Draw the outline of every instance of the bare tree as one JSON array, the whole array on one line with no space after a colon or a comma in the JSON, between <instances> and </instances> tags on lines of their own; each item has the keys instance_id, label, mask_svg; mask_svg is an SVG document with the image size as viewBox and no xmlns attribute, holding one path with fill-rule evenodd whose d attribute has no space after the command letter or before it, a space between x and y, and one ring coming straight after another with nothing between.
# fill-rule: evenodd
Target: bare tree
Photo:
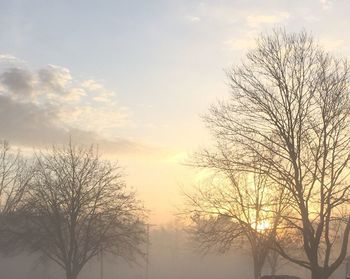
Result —
<instances>
[{"instance_id":1,"label":"bare tree","mask_svg":"<svg viewBox=\"0 0 350 279\"><path fill-rule=\"evenodd\" d=\"M141 253L140 244L145 240L144 209L136 198L135 193L127 190L121 176L120 169L108 162L101 160L96 150L92 147L87 149L70 145L59 149L55 147L47 152L38 154L35 166L35 173L29 189L26 205L22 209L19 215L22 221L18 226L19 234L27 247L34 252L39 252L59 265L65 270L67 279L76 279L79 273L86 263L101 252L121 256L132 261L135 253Z\"/></svg>"},{"instance_id":2,"label":"bare tree","mask_svg":"<svg viewBox=\"0 0 350 279\"><path fill-rule=\"evenodd\" d=\"M221 252L225 252L233 246L237 247L241 244L241 249L245 250L248 246L248 252L253 261L254 279L260 278L263 267L266 261L276 237L277 227L279 225L281 212L286 204L284 201L283 188L279 189L270 184L271 182L267 176L261 173L249 174L232 172L231 166L227 165L220 165L216 174L206 187L198 187L192 194L186 194L186 198L187 202L185 211L191 218L191 226L190 231L194 237L195 243L199 243L199 248L206 252L213 249Z\"/></svg>"},{"instance_id":3,"label":"bare tree","mask_svg":"<svg viewBox=\"0 0 350 279\"><path fill-rule=\"evenodd\" d=\"M340 266L346 255L350 230L349 203L350 117L350 99L349 68L346 59L338 59L323 50L314 42L312 37L305 32L289 34L282 30L276 30L270 35L262 36L257 41L257 47L248 53L245 62L240 66L232 68L228 73L231 89L231 100L212 106L206 120L217 141L218 151L205 151L200 158L209 166L231 165L236 170L255 173L262 172L277 184L282 184L291 196L290 207L294 211L283 217L289 228L301 238L304 255L297 257L282 245L277 243L277 249L282 256L295 263L310 270L313 279L327 279Z\"/></svg>"},{"instance_id":4,"label":"bare tree","mask_svg":"<svg viewBox=\"0 0 350 279\"><path fill-rule=\"evenodd\" d=\"M0 141L0 240L1 252L5 254L9 253L13 254L16 249L17 240L13 232L10 228L9 224L10 219L12 220L13 213L22 206L24 197L30 181L32 174L31 168L28 166L27 162L19 152L20 151L13 151L7 141Z\"/></svg>"},{"instance_id":5,"label":"bare tree","mask_svg":"<svg viewBox=\"0 0 350 279\"><path fill-rule=\"evenodd\" d=\"M302 250L300 239L296 239L293 235L290 235L290 230L286 235L287 230L281 224L277 224L276 229L276 233L275 238L270 247L269 253L266 260L266 265L269 269L270 275L276 275L285 265L289 264L289 261L281 256L276 246L277 241L281 244L283 242L284 247L288 247L288 251L294 251L294 255L298 255L302 254L298 251Z\"/></svg>"},{"instance_id":6,"label":"bare tree","mask_svg":"<svg viewBox=\"0 0 350 279\"><path fill-rule=\"evenodd\" d=\"M0 208L1 214L6 214L15 211L18 207L21 202L31 177L30 169L28 167L26 162L19 152L13 152L8 142L4 141L0 141Z\"/></svg>"}]
</instances>

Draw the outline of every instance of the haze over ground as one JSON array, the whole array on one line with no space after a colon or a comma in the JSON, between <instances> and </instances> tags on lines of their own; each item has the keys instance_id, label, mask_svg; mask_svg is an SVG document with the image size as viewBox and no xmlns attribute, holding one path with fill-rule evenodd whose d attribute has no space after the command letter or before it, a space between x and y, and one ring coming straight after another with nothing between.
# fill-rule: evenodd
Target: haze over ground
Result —
<instances>
[{"instance_id":1,"label":"haze over ground","mask_svg":"<svg viewBox=\"0 0 350 279\"><path fill-rule=\"evenodd\" d=\"M150 223L159 224L171 221L177 205L181 204L180 186L188 187L196 183L201 174L180 164L189 154L211 141L199 115L205 113L209 105L228 95L224 69L240 62L247 50L254 45L254 38L261 32L269 31L274 27L282 27L289 31L310 30L326 49L349 56L350 35L345 31L350 22L348 15L350 5L348 1L128 1L35 1L1 1L0 6L0 60L1 66L0 89L0 135L25 152L41 146L67 142L71 136L73 142L86 144L97 143L105 157L116 158L125 169L127 183L137 189L140 198L151 211Z\"/></svg>"}]
</instances>

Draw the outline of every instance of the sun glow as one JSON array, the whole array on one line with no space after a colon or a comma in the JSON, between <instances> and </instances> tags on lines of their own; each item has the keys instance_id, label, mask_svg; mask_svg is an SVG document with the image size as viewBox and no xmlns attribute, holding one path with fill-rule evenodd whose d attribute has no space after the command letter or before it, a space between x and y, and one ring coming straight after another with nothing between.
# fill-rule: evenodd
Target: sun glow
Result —
<instances>
[{"instance_id":1,"label":"sun glow","mask_svg":"<svg viewBox=\"0 0 350 279\"><path fill-rule=\"evenodd\" d=\"M256 225L256 230L259 232L263 232L272 227L271 226L271 225L269 221L268 220L264 220L260 222Z\"/></svg>"}]
</instances>

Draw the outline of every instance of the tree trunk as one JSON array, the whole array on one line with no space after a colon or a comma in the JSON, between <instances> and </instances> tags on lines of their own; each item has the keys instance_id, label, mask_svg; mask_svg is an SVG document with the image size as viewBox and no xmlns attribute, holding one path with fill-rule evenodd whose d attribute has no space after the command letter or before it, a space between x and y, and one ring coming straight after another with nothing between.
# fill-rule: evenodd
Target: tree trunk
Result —
<instances>
[{"instance_id":1,"label":"tree trunk","mask_svg":"<svg viewBox=\"0 0 350 279\"><path fill-rule=\"evenodd\" d=\"M276 265L272 265L271 268L271 275L276 275L276 268L277 270Z\"/></svg>"},{"instance_id":2,"label":"tree trunk","mask_svg":"<svg viewBox=\"0 0 350 279\"><path fill-rule=\"evenodd\" d=\"M279 255L275 250L271 250L270 253L267 258L269 264L270 270L270 275L276 275L276 273L279 261Z\"/></svg>"},{"instance_id":3,"label":"tree trunk","mask_svg":"<svg viewBox=\"0 0 350 279\"><path fill-rule=\"evenodd\" d=\"M253 262L254 268L254 279L259 279L261 276L262 269L263 265L259 260L257 256L253 256L253 258L254 264Z\"/></svg>"},{"instance_id":4,"label":"tree trunk","mask_svg":"<svg viewBox=\"0 0 350 279\"><path fill-rule=\"evenodd\" d=\"M258 270L255 266L254 269L254 279L259 279L261 276L261 270Z\"/></svg>"},{"instance_id":5,"label":"tree trunk","mask_svg":"<svg viewBox=\"0 0 350 279\"><path fill-rule=\"evenodd\" d=\"M78 273L66 270L66 279L77 279L78 275Z\"/></svg>"},{"instance_id":6,"label":"tree trunk","mask_svg":"<svg viewBox=\"0 0 350 279\"><path fill-rule=\"evenodd\" d=\"M330 277L326 275L321 268L315 268L311 270L311 279L326 279Z\"/></svg>"}]
</instances>

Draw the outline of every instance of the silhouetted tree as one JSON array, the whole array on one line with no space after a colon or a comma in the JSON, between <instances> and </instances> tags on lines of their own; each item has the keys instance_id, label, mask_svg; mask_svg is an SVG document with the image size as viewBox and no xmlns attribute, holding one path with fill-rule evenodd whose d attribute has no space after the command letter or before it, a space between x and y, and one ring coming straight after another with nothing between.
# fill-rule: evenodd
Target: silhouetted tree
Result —
<instances>
[{"instance_id":1,"label":"silhouetted tree","mask_svg":"<svg viewBox=\"0 0 350 279\"><path fill-rule=\"evenodd\" d=\"M9 221L13 219L13 214L23 205L24 199L30 180L32 177L32 170L25 159L23 157L18 151L13 151L7 141L0 141L0 252L6 254L13 254L16 250L18 242L16 236L9 226Z\"/></svg>"},{"instance_id":2,"label":"silhouetted tree","mask_svg":"<svg viewBox=\"0 0 350 279\"><path fill-rule=\"evenodd\" d=\"M119 168L106 161L102 161L93 147L87 149L70 145L62 148L55 147L47 152L43 152L36 156L35 173L28 192L26 204L18 214L22 222L17 228L24 244L31 251L39 252L59 265L65 270L67 279L76 279L79 273L86 263L101 252L114 254L133 261L135 253L141 253L140 246L145 239L144 210L136 198L135 193L127 190L121 176L121 172Z\"/></svg>"},{"instance_id":3,"label":"silhouetted tree","mask_svg":"<svg viewBox=\"0 0 350 279\"><path fill-rule=\"evenodd\" d=\"M346 255L350 230L349 203L350 119L350 84L348 63L346 59L338 59L323 50L314 42L312 37L305 32L288 34L284 31L276 30L271 35L261 36L257 41L257 47L249 52L244 63L228 72L231 89L231 99L213 106L205 119L216 140L217 151L203 151L200 158L207 166L218 168L223 165L229 165L235 170L254 173L261 172L277 184L283 185L291 198L289 214L282 216L289 229L298 234L302 242L303 256L296 256L281 243L276 243L276 248L283 257L311 271L312 279L327 279L340 266Z\"/></svg>"},{"instance_id":4,"label":"silhouetted tree","mask_svg":"<svg viewBox=\"0 0 350 279\"><path fill-rule=\"evenodd\" d=\"M191 217L191 224L190 231L194 237L195 243L199 243L199 248L206 252L213 249L221 252L225 252L233 246L239 247L243 250L247 250L253 261L254 279L260 278L263 267L269 254L275 240L278 227L281 221L281 213L287 204L283 192L283 188L278 189L271 183L272 181L265 175L261 173L256 173L250 174L242 172L238 173L232 170L231 166L222 164L216 168L217 172L207 185L198 187L192 193L186 194L186 206L185 213Z\"/></svg>"},{"instance_id":5,"label":"silhouetted tree","mask_svg":"<svg viewBox=\"0 0 350 279\"><path fill-rule=\"evenodd\" d=\"M8 142L4 141L0 141L0 208L1 214L6 214L15 211L23 200L24 195L32 175L26 161L19 152L13 152Z\"/></svg>"}]
</instances>

